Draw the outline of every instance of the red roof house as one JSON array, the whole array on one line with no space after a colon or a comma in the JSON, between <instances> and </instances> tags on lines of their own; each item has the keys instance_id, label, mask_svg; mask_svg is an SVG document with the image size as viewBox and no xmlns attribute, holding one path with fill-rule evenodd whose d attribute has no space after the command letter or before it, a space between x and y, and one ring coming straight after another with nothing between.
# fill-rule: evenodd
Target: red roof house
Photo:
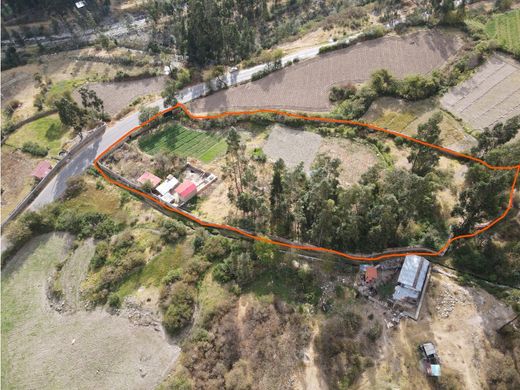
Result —
<instances>
[{"instance_id":1,"label":"red roof house","mask_svg":"<svg viewBox=\"0 0 520 390\"><path fill-rule=\"evenodd\" d=\"M149 181L152 185L154 188L158 186L161 181L162 180L158 177L149 172L144 172L137 180L139 184L144 184Z\"/></svg>"},{"instance_id":2,"label":"red roof house","mask_svg":"<svg viewBox=\"0 0 520 390\"><path fill-rule=\"evenodd\" d=\"M49 174L52 169L52 165L47 161L42 161L38 163L38 164L31 174L31 176L35 177L36 179L41 180Z\"/></svg>"},{"instance_id":3,"label":"red roof house","mask_svg":"<svg viewBox=\"0 0 520 390\"><path fill-rule=\"evenodd\" d=\"M365 271L365 280L368 284L369 283L377 279L377 268L372 266L368 266Z\"/></svg>"},{"instance_id":4,"label":"red roof house","mask_svg":"<svg viewBox=\"0 0 520 390\"><path fill-rule=\"evenodd\" d=\"M188 180L186 180L178 186L174 191L178 194L181 201L184 202L192 198L197 193L197 189L196 185L192 182Z\"/></svg>"}]
</instances>

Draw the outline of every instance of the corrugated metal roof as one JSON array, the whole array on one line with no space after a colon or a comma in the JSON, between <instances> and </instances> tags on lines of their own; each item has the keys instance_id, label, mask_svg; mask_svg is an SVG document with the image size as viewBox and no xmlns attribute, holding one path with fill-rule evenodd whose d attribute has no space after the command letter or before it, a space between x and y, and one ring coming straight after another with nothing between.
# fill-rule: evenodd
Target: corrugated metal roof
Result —
<instances>
[{"instance_id":1,"label":"corrugated metal roof","mask_svg":"<svg viewBox=\"0 0 520 390\"><path fill-rule=\"evenodd\" d=\"M419 295L419 292L408 288L404 287L398 285L398 286L395 287L394 293L392 297L395 300L401 300L406 298L417 299Z\"/></svg>"},{"instance_id":2,"label":"corrugated metal roof","mask_svg":"<svg viewBox=\"0 0 520 390\"><path fill-rule=\"evenodd\" d=\"M166 195L169 191L177 186L179 182L175 177L173 177L169 180L167 180L160 184L156 189L161 195Z\"/></svg>"},{"instance_id":3,"label":"corrugated metal roof","mask_svg":"<svg viewBox=\"0 0 520 390\"><path fill-rule=\"evenodd\" d=\"M429 262L422 257L415 255L408 255L406 257L399 275L398 282L405 287L412 289L416 291L421 291L425 281L426 276L429 266Z\"/></svg>"}]
</instances>

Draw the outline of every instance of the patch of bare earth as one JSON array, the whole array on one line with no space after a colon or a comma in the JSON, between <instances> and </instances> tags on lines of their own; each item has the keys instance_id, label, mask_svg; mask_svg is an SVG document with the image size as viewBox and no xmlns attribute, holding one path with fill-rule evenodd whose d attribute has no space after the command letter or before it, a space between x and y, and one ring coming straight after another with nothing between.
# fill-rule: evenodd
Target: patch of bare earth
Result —
<instances>
[{"instance_id":1,"label":"patch of bare earth","mask_svg":"<svg viewBox=\"0 0 520 390\"><path fill-rule=\"evenodd\" d=\"M270 160L275 161L281 158L289 168L295 168L298 164L303 163L305 171L309 172L313 161L319 150L322 139L320 135L310 132L293 129L277 124L272 127L271 132L267 141L263 147L264 152Z\"/></svg>"},{"instance_id":2,"label":"patch of bare earth","mask_svg":"<svg viewBox=\"0 0 520 390\"><path fill-rule=\"evenodd\" d=\"M92 83L88 84L88 88L93 89L102 101L103 99L105 111L114 116L126 107L136 98L144 95L159 94L164 88L166 77L152 77L144 79L130 81L99 83ZM76 90L72 95L79 103L81 100L79 94Z\"/></svg>"},{"instance_id":3,"label":"patch of bare earth","mask_svg":"<svg viewBox=\"0 0 520 390\"><path fill-rule=\"evenodd\" d=\"M11 147L3 145L1 149L1 193L1 216L2 222L16 206L30 191L34 182L34 178L29 176L38 163L38 160Z\"/></svg>"},{"instance_id":4,"label":"patch of bare earth","mask_svg":"<svg viewBox=\"0 0 520 390\"><path fill-rule=\"evenodd\" d=\"M397 328L385 330L383 334L384 341L382 354L375 367L368 369L356 388L364 389L387 388L415 389L417 388L434 389L436 384L427 377L420 364L420 355L417 350L419 344L430 341L435 344L441 361L443 375L456 386L452 388L475 389L488 388L486 374L488 368L492 366L496 356L504 356L497 346L497 339L496 329L514 316L512 309L481 289L460 286L452 278L434 272L420 318L417 322L407 319L401 321Z\"/></svg>"},{"instance_id":5,"label":"patch of bare earth","mask_svg":"<svg viewBox=\"0 0 520 390\"><path fill-rule=\"evenodd\" d=\"M359 142L337 138L324 138L319 149L319 154L323 154L332 158L337 158L341 160L340 169L340 182L344 185L350 185L358 182L362 175L366 172L379 161L375 152L371 147Z\"/></svg>"},{"instance_id":6,"label":"patch of bare earth","mask_svg":"<svg viewBox=\"0 0 520 390\"><path fill-rule=\"evenodd\" d=\"M228 109L265 107L317 111L328 111L331 107L328 97L330 88L334 85L349 83L360 83L368 80L372 72L385 67L399 78L415 72L425 74L442 65L462 47L462 39L455 33L438 30L417 32L401 37L393 36L360 43L349 48L332 52L273 73L257 81L221 91L190 103L190 109L196 112L212 112Z\"/></svg>"},{"instance_id":7,"label":"patch of bare earth","mask_svg":"<svg viewBox=\"0 0 520 390\"><path fill-rule=\"evenodd\" d=\"M152 388L158 384L175 362L180 352L179 347L170 343L163 333L152 328L134 325L125 317L110 314L102 309L84 311L77 305L77 310L61 313L52 308L46 294L49 277L53 272L56 264L66 259L72 239L68 235L48 234L32 240L7 264L2 276L2 310L9 315L8 326L2 328L2 352L3 358L2 387L11 388L65 389L137 389ZM70 284L63 287L68 301L77 303L77 282L81 279L93 251L93 243L89 241L80 245L70 258L70 265L64 265L63 274Z\"/></svg>"}]
</instances>

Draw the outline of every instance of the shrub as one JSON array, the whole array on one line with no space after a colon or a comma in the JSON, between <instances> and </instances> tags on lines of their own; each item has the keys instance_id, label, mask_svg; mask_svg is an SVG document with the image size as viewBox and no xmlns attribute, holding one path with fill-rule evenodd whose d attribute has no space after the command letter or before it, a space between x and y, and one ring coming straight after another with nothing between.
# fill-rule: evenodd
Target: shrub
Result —
<instances>
[{"instance_id":1,"label":"shrub","mask_svg":"<svg viewBox=\"0 0 520 390\"><path fill-rule=\"evenodd\" d=\"M24 143L22 147L22 151L38 157L45 157L48 153L48 149L34 142L30 141Z\"/></svg>"},{"instance_id":2,"label":"shrub","mask_svg":"<svg viewBox=\"0 0 520 390\"><path fill-rule=\"evenodd\" d=\"M108 303L110 307L114 308L118 308L121 306L121 302L119 297L117 294L113 293L110 293L108 297Z\"/></svg>"},{"instance_id":3,"label":"shrub","mask_svg":"<svg viewBox=\"0 0 520 390\"><path fill-rule=\"evenodd\" d=\"M439 88L439 84L433 76L411 75L404 78L399 84L397 91L398 95L403 98L409 100L419 100L427 98L436 94Z\"/></svg>"},{"instance_id":4,"label":"shrub","mask_svg":"<svg viewBox=\"0 0 520 390\"><path fill-rule=\"evenodd\" d=\"M344 86L333 86L330 91L329 95L329 99L331 102L335 102L342 101L349 98L354 95L355 95L356 91L356 86L352 84L348 84Z\"/></svg>"},{"instance_id":5,"label":"shrub","mask_svg":"<svg viewBox=\"0 0 520 390\"><path fill-rule=\"evenodd\" d=\"M187 232L185 225L180 222L176 220L166 220L162 222L161 233L161 238L166 242L172 243L176 241L180 238L185 236Z\"/></svg>"},{"instance_id":6,"label":"shrub","mask_svg":"<svg viewBox=\"0 0 520 390\"><path fill-rule=\"evenodd\" d=\"M146 122L160 111L158 106L147 107L143 106L140 108L139 119L140 123Z\"/></svg>"},{"instance_id":7,"label":"shrub","mask_svg":"<svg viewBox=\"0 0 520 390\"><path fill-rule=\"evenodd\" d=\"M229 240L224 237L220 236L212 236L207 238L202 249L203 255L210 261L218 261L222 260L228 256L230 251Z\"/></svg>"},{"instance_id":8,"label":"shrub","mask_svg":"<svg viewBox=\"0 0 520 390\"><path fill-rule=\"evenodd\" d=\"M252 153L252 158L253 160L261 163L265 163L267 161L267 157L262 148L257 147L256 149L255 147Z\"/></svg>"},{"instance_id":9,"label":"shrub","mask_svg":"<svg viewBox=\"0 0 520 390\"><path fill-rule=\"evenodd\" d=\"M179 269L174 269L169 271L168 270L167 276L163 277L161 281L163 285L166 285L171 284L180 280L182 275L181 274L181 270Z\"/></svg>"},{"instance_id":10,"label":"shrub","mask_svg":"<svg viewBox=\"0 0 520 390\"><path fill-rule=\"evenodd\" d=\"M163 318L163 324L167 332L172 335L176 334L186 326L190 321L194 311L195 289L183 282L177 282L171 287L170 302L171 302L165 312Z\"/></svg>"},{"instance_id":11,"label":"shrub","mask_svg":"<svg viewBox=\"0 0 520 390\"><path fill-rule=\"evenodd\" d=\"M85 190L86 186L85 182L83 178L79 176L73 176L67 180L67 186L64 192L63 197L65 200L70 199L75 197Z\"/></svg>"},{"instance_id":12,"label":"shrub","mask_svg":"<svg viewBox=\"0 0 520 390\"><path fill-rule=\"evenodd\" d=\"M15 110L21 106L21 102L19 100L15 99L10 99L4 106L4 110L7 116L11 116L14 114Z\"/></svg>"},{"instance_id":13,"label":"shrub","mask_svg":"<svg viewBox=\"0 0 520 390\"><path fill-rule=\"evenodd\" d=\"M373 342L375 342L380 337L382 332L382 328L379 322L376 322L367 332L366 334L368 339Z\"/></svg>"}]
</instances>

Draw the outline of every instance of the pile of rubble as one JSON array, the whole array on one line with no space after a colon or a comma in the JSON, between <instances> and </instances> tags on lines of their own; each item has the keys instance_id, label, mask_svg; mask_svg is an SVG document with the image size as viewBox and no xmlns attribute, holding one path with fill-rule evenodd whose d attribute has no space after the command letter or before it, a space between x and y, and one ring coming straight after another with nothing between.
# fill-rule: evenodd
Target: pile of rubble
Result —
<instances>
[{"instance_id":1,"label":"pile of rubble","mask_svg":"<svg viewBox=\"0 0 520 390\"><path fill-rule=\"evenodd\" d=\"M438 313L441 318L448 318L452 311L454 310L455 304L466 304L466 298L460 295L456 296L452 294L447 290L444 290L440 296L437 302L436 309Z\"/></svg>"}]
</instances>

